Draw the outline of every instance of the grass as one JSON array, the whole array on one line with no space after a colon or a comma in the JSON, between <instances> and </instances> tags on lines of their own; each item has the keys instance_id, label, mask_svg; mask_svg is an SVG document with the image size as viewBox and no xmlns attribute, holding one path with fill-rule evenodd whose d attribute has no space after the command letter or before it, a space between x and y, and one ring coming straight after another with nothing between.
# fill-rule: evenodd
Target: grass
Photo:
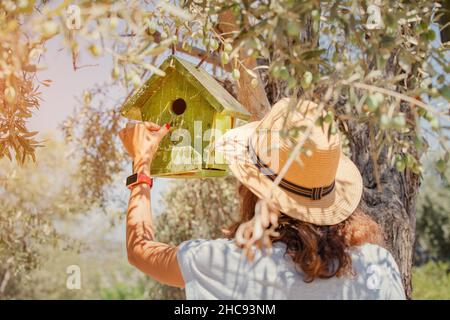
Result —
<instances>
[{"instance_id":1,"label":"grass","mask_svg":"<svg viewBox=\"0 0 450 320\"><path fill-rule=\"evenodd\" d=\"M418 300L450 300L450 263L436 262L429 262L421 266L413 268L413 299Z\"/></svg>"}]
</instances>

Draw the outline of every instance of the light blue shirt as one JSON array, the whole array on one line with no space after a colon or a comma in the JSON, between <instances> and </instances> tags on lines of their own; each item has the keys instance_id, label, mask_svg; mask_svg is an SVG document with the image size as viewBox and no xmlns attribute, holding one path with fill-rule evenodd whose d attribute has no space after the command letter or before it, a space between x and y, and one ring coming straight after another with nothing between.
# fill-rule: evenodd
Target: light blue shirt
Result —
<instances>
[{"instance_id":1,"label":"light blue shirt","mask_svg":"<svg viewBox=\"0 0 450 320\"><path fill-rule=\"evenodd\" d=\"M274 243L272 255L265 255L258 251L253 262L249 262L242 254L242 250L231 241L226 239L216 240L192 240L184 242L180 245L177 255L178 261L184 279L187 299L244 299L257 300L280 299L319 299L406 299L398 267L391 254L385 249L379 246L368 244L353 248L351 252L353 275L328 279L316 279L310 283L304 282L302 273L297 271L291 258L286 253L286 244L279 242Z\"/></svg>"}]
</instances>

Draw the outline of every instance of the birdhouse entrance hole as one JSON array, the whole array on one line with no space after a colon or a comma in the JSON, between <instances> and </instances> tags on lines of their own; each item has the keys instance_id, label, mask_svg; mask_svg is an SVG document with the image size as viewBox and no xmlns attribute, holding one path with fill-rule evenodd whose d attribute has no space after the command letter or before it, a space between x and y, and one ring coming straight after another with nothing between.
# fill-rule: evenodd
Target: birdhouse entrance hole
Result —
<instances>
[{"instance_id":1,"label":"birdhouse entrance hole","mask_svg":"<svg viewBox=\"0 0 450 320\"><path fill-rule=\"evenodd\" d=\"M186 103L184 99L180 98L179 98L174 101L173 100L172 107L172 112L176 115L180 115L184 113L186 109Z\"/></svg>"}]
</instances>

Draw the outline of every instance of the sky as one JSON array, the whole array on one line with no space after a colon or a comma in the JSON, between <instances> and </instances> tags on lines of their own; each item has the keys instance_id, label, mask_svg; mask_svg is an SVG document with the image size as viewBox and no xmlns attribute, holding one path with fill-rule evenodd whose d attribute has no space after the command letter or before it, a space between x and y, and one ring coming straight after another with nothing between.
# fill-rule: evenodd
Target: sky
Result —
<instances>
[{"instance_id":1,"label":"sky","mask_svg":"<svg viewBox=\"0 0 450 320\"><path fill-rule=\"evenodd\" d=\"M45 53L43 63L47 68L38 73L39 80L50 79L53 81L50 87L41 87L43 101L40 109L36 111L29 124L30 129L42 132L51 131L56 131L58 127L65 118L71 114L76 103L75 96L80 97L83 91L90 88L96 84L109 79L111 67L111 62L108 57L98 58L94 58L85 53L81 57L79 65L98 65L82 68L74 71L72 65L72 59L70 53L64 48L60 37L55 37L46 44L47 52Z\"/></svg>"},{"instance_id":2,"label":"sky","mask_svg":"<svg viewBox=\"0 0 450 320\"><path fill-rule=\"evenodd\" d=\"M39 80L51 79L52 83L49 87L41 86L40 90L42 93L41 97L43 100L39 109L35 111L33 116L30 120L28 127L31 131L40 131L40 137L46 136L50 133L56 139L63 139L62 133L59 128L63 121L70 116L77 105L76 97L81 97L83 92L96 84L100 84L110 80L112 62L109 56L95 58L86 52L79 57L79 66L90 65L74 71L72 64L72 59L71 55L63 45L61 37L56 37L47 42L46 47L47 51L44 56L43 64L47 67L37 74ZM154 213L159 214L162 209L160 203L163 191L167 189L167 179L155 179L152 191L152 205ZM116 184L122 184L126 177L120 177L116 180ZM123 196L127 196L125 186Z\"/></svg>"}]
</instances>

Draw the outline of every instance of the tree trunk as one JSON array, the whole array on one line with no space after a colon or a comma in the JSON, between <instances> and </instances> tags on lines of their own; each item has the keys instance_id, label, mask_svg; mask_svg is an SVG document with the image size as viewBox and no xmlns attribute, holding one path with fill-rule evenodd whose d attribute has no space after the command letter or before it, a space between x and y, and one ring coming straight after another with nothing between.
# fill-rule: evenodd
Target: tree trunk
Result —
<instances>
[{"instance_id":1,"label":"tree trunk","mask_svg":"<svg viewBox=\"0 0 450 320\"><path fill-rule=\"evenodd\" d=\"M419 177L408 169L401 173L396 170L389 162L386 156L386 149L382 153L377 162L381 186L379 190L374 173L374 165L371 155L371 145L369 137L369 126L354 123L349 125L348 136L352 153L352 159L360 170L364 183L364 191L361 205L364 211L376 220L381 227L384 233L385 245L395 258L400 270L407 298L412 299L412 276L411 272L414 248L416 217L416 198L419 186Z\"/></svg>"}]
</instances>

